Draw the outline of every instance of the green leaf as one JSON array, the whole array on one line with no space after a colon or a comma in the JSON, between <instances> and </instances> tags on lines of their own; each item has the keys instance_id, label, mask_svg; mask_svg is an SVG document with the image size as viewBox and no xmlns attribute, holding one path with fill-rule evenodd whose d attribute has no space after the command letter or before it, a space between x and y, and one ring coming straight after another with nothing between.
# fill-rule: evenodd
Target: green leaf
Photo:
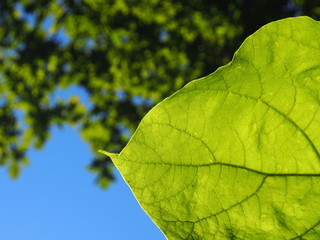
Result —
<instances>
[{"instance_id":1,"label":"green leaf","mask_svg":"<svg viewBox=\"0 0 320 240\"><path fill-rule=\"evenodd\" d=\"M120 154L106 154L110 156L131 188L143 208L170 240L223 239L273 240L284 239L320 239L320 83L320 23L306 17L299 17L282 20L268 24L246 39L234 56L232 62L206 77L193 81L152 109L145 117L130 141Z\"/></svg>"}]
</instances>

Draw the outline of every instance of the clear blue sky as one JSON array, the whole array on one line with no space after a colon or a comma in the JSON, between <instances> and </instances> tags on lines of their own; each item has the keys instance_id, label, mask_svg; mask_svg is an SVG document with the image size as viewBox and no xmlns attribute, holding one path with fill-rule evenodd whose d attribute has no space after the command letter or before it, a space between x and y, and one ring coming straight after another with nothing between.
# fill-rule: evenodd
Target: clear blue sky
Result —
<instances>
[{"instance_id":1,"label":"clear blue sky","mask_svg":"<svg viewBox=\"0 0 320 240\"><path fill-rule=\"evenodd\" d=\"M117 180L108 190L101 190L94 182L94 175L84 169L89 162L91 155L87 145L83 142L74 129L68 128L61 130L54 128L52 138L42 151L31 151L29 155L32 161L30 166L23 170L20 179L14 181L10 179L3 168L0 169L0 239L7 240L68 240L72 239L83 240L127 240L163 240L166 239L140 207L127 186L117 172Z\"/></svg>"},{"instance_id":2,"label":"clear blue sky","mask_svg":"<svg viewBox=\"0 0 320 240\"><path fill-rule=\"evenodd\" d=\"M106 190L100 189L98 185L94 183L95 175L89 172L85 168L92 158L88 145L79 136L76 129L67 126L61 129L53 127L51 138L42 151L31 150L28 155L31 160L31 165L23 170L21 176L18 180L10 180L5 168L0 168L0 240L68 240L72 239L83 240L163 240L166 238L140 207L130 190L116 170L116 181ZM59 91L55 93L54 98L60 97L65 99L74 94L79 96L82 101L89 105L88 98L84 92L76 88L71 88L66 91Z\"/></svg>"}]
</instances>

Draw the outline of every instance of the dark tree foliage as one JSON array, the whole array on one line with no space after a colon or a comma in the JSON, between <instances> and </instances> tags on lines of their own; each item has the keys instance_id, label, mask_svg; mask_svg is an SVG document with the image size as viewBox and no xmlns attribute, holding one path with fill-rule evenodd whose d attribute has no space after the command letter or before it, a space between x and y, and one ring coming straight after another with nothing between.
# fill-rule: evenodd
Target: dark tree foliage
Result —
<instances>
[{"instance_id":1,"label":"dark tree foliage","mask_svg":"<svg viewBox=\"0 0 320 240\"><path fill-rule=\"evenodd\" d=\"M189 81L211 73L218 67L230 61L234 52L245 38L263 25L271 21L291 16L306 14L317 19L320 15L320 10L316 0L296 0L295 4L288 0L201 0L197 1L191 0L0 0L0 164L8 167L10 175L14 177L18 176L20 168L28 162L27 150L32 147L41 148L48 139L51 127L55 125L75 124L79 127L81 136L90 144L94 158L89 168L97 173L100 186L106 186L113 178L111 161L96 154L99 149L118 151L123 147L141 119L152 106L178 89ZM90 104L84 104L76 95L66 100L53 97L62 89L67 89L71 87L82 88L90 97Z\"/></svg>"}]
</instances>

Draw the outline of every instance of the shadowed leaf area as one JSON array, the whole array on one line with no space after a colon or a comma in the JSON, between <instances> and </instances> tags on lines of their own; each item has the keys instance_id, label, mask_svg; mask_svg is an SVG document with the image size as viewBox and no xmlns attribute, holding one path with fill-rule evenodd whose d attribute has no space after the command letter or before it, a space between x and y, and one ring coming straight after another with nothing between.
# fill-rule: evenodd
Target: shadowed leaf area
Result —
<instances>
[{"instance_id":1,"label":"shadowed leaf area","mask_svg":"<svg viewBox=\"0 0 320 240\"><path fill-rule=\"evenodd\" d=\"M136 196L141 205L163 232L169 240L187 240L213 239L222 240L237 239L241 240L308 239L313 240L320 239L320 141L319 137L320 121L320 23L308 17L298 17L285 19L267 24L245 40L234 56L231 62L206 77L191 82L153 108L143 119L134 135L120 154L109 154Z\"/></svg>"},{"instance_id":2,"label":"shadowed leaf area","mask_svg":"<svg viewBox=\"0 0 320 240\"><path fill-rule=\"evenodd\" d=\"M97 155L97 151L104 148L117 153L126 143L142 118L154 105L190 81L213 72L216 68L229 62L234 52L248 35L270 21L301 14L306 14L317 19L320 15L318 1L304 0L221 1L161 0L118 0L114 1L102 0L0 0L0 164L8 168L11 177L17 177L21 168L29 162L27 155L30 148L41 149L48 139L53 126L75 125L79 131L81 136L91 147L94 159L88 168L97 174L97 179L101 186L106 187L113 178L111 159ZM259 124L256 131L260 131L269 125ZM267 139L260 138L261 145ZM62 143L66 148L68 143Z\"/></svg>"}]
</instances>

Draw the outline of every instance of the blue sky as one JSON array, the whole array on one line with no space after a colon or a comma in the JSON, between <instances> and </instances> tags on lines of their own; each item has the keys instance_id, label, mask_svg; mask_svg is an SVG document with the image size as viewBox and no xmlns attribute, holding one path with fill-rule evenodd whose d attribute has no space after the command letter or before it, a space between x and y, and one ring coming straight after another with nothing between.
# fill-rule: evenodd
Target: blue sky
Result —
<instances>
[{"instance_id":1,"label":"blue sky","mask_svg":"<svg viewBox=\"0 0 320 240\"><path fill-rule=\"evenodd\" d=\"M9 240L68 240L72 239L83 240L127 240L164 240L165 238L161 232L140 207L130 190L115 168L116 181L106 190L102 190L98 185L94 183L95 175L85 169L92 159L92 155L87 144L81 138L76 128L66 127L60 129L54 126L51 131L52 137L41 151L30 150L28 154L31 164L22 171L21 176L18 180L12 180L8 175L5 168L0 168L0 239ZM77 95L86 106L90 107L89 98L83 90L74 87L64 90L59 90L51 96L53 102L58 98L66 99L73 95ZM34 16L25 14L21 6L17 4L17 10L21 11L24 18L33 26ZM57 37L62 44L67 44L69 38L61 29ZM48 18L43 24L44 29L49 30L52 19ZM133 101L141 102L138 95Z\"/></svg>"},{"instance_id":2,"label":"blue sky","mask_svg":"<svg viewBox=\"0 0 320 240\"><path fill-rule=\"evenodd\" d=\"M116 172L116 181L106 190L102 190L94 182L94 175L85 169L91 158L91 154L87 145L81 139L76 130L68 127L62 129L54 128L51 139L41 151L30 151L31 165L23 170L21 177L17 180L10 179L4 168L0 168L0 239L9 240L68 240L72 239L83 240L104 240L108 239L117 240L165 240L164 236L140 207L130 190L121 178L120 174Z\"/></svg>"}]
</instances>

